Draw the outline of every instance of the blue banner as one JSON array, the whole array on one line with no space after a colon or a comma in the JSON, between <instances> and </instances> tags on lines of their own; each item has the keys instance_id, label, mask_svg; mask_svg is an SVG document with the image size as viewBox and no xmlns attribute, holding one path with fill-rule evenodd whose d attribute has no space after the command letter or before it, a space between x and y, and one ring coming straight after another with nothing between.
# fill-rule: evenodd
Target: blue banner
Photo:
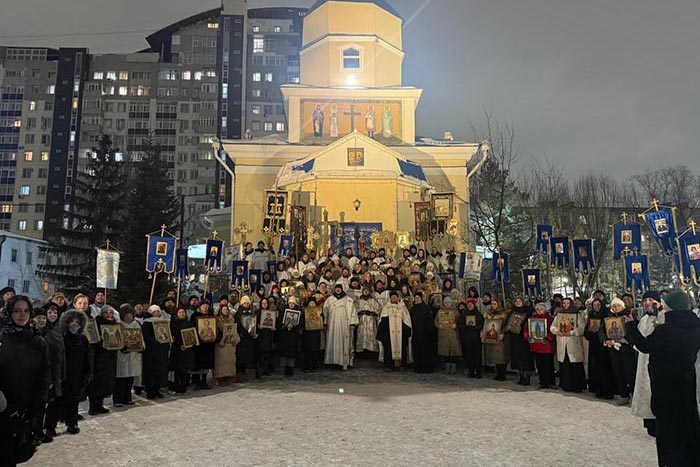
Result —
<instances>
[{"instance_id":1,"label":"blue banner","mask_svg":"<svg viewBox=\"0 0 700 467\"><path fill-rule=\"evenodd\" d=\"M209 239L206 244L206 248L204 262L204 266L211 272L220 272L222 269L222 263L224 243L223 240L213 239Z\"/></svg>"},{"instance_id":2,"label":"blue banner","mask_svg":"<svg viewBox=\"0 0 700 467\"><path fill-rule=\"evenodd\" d=\"M355 255L359 255L363 248L367 250L371 247L372 243L371 238L372 234L377 233L382 231L382 223L340 223L336 225L331 225L331 246L336 253L343 253L346 248L352 248Z\"/></svg>"},{"instance_id":3,"label":"blue banner","mask_svg":"<svg viewBox=\"0 0 700 467\"><path fill-rule=\"evenodd\" d=\"M285 258L289 255L294 243L294 237L291 235L281 235L280 239L280 243L278 253L279 258Z\"/></svg>"},{"instance_id":4,"label":"blue banner","mask_svg":"<svg viewBox=\"0 0 700 467\"><path fill-rule=\"evenodd\" d=\"M634 224L615 224L613 228L613 252L615 260L619 260L626 250L630 254L641 251L641 224Z\"/></svg>"},{"instance_id":5,"label":"blue banner","mask_svg":"<svg viewBox=\"0 0 700 467\"><path fill-rule=\"evenodd\" d=\"M691 229L679 236L677 240L678 244L678 257L680 261L680 273L685 283L689 284L692 280L696 285L700 285L700 233L694 233Z\"/></svg>"},{"instance_id":6,"label":"blue banner","mask_svg":"<svg viewBox=\"0 0 700 467\"><path fill-rule=\"evenodd\" d=\"M267 261L267 270L269 273L273 282L277 282L277 261L275 260L271 260Z\"/></svg>"},{"instance_id":7,"label":"blue banner","mask_svg":"<svg viewBox=\"0 0 700 467\"><path fill-rule=\"evenodd\" d=\"M582 273L587 276L591 272L595 271L596 266L595 264L593 248L593 240L589 239L574 239L572 242L573 247L574 269L575 273Z\"/></svg>"},{"instance_id":8,"label":"blue banner","mask_svg":"<svg viewBox=\"0 0 700 467\"><path fill-rule=\"evenodd\" d=\"M568 268L570 264L570 246L568 237L564 236L560 236L558 237L552 237L550 243L550 257L551 265L560 269Z\"/></svg>"},{"instance_id":9,"label":"blue banner","mask_svg":"<svg viewBox=\"0 0 700 467\"><path fill-rule=\"evenodd\" d=\"M157 270L160 273L164 272L170 274L174 272L175 268L175 236L161 236L147 235L146 271L151 273Z\"/></svg>"},{"instance_id":10,"label":"blue banner","mask_svg":"<svg viewBox=\"0 0 700 467\"><path fill-rule=\"evenodd\" d=\"M553 235L553 225L538 224L537 229L536 248L537 252L547 256L550 243L550 240Z\"/></svg>"},{"instance_id":11,"label":"blue banner","mask_svg":"<svg viewBox=\"0 0 700 467\"><path fill-rule=\"evenodd\" d=\"M189 274L188 269L188 248L178 248L176 254L176 269L175 274L177 279L182 280L186 280Z\"/></svg>"},{"instance_id":12,"label":"blue banner","mask_svg":"<svg viewBox=\"0 0 700 467\"><path fill-rule=\"evenodd\" d=\"M499 252L495 252L493 255L492 261L491 280L493 280L497 283L506 282L510 282L509 263L509 256L507 253Z\"/></svg>"},{"instance_id":13,"label":"blue banner","mask_svg":"<svg viewBox=\"0 0 700 467\"><path fill-rule=\"evenodd\" d=\"M673 211L671 207L659 210L652 210L644 214L644 217L654 238L664 253L668 255L672 255L676 247L676 228L674 220Z\"/></svg>"},{"instance_id":14,"label":"blue banner","mask_svg":"<svg viewBox=\"0 0 700 467\"><path fill-rule=\"evenodd\" d=\"M232 268L232 286L240 290L249 288L249 265L248 261L244 260L234 260Z\"/></svg>"},{"instance_id":15,"label":"blue banner","mask_svg":"<svg viewBox=\"0 0 700 467\"><path fill-rule=\"evenodd\" d=\"M527 268L522 270L523 289L524 293L527 297L531 299L535 299L542 296L541 275L541 269Z\"/></svg>"},{"instance_id":16,"label":"blue banner","mask_svg":"<svg viewBox=\"0 0 700 467\"><path fill-rule=\"evenodd\" d=\"M625 262L626 278L626 287L628 291L632 291L633 286L636 291L642 291L650 289L650 284L648 266L648 257L645 255L629 255L624 258Z\"/></svg>"},{"instance_id":17,"label":"blue banner","mask_svg":"<svg viewBox=\"0 0 700 467\"><path fill-rule=\"evenodd\" d=\"M251 269L249 272L249 281L250 289L253 293L257 290L260 285L262 281L261 274L262 276L262 271L258 269Z\"/></svg>"}]
</instances>

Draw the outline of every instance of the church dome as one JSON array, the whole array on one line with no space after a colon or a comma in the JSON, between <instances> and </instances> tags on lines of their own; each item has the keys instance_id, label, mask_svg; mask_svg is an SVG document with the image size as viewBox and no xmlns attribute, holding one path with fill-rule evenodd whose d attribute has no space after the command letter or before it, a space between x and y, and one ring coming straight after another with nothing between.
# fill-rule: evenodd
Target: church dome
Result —
<instances>
[{"instance_id":1,"label":"church dome","mask_svg":"<svg viewBox=\"0 0 700 467\"><path fill-rule=\"evenodd\" d=\"M309 14L323 5L330 2L338 2L340 1L348 3L363 3L372 4L376 5L390 13L396 17L401 18L400 14L385 0L317 0L308 10L307 14Z\"/></svg>"}]
</instances>

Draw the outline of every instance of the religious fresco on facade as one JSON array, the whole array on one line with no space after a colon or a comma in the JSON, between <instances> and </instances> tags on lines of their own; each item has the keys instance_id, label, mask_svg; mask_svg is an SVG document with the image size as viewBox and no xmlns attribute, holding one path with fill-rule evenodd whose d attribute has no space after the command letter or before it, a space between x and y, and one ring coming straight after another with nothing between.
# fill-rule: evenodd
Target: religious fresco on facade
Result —
<instances>
[{"instance_id":1,"label":"religious fresco on facade","mask_svg":"<svg viewBox=\"0 0 700 467\"><path fill-rule=\"evenodd\" d=\"M402 102L397 100L346 100L302 99L301 104L301 125L302 131L301 142L309 144L328 144L356 130L386 145L401 144L402 130L401 122L402 114Z\"/></svg>"}]
</instances>

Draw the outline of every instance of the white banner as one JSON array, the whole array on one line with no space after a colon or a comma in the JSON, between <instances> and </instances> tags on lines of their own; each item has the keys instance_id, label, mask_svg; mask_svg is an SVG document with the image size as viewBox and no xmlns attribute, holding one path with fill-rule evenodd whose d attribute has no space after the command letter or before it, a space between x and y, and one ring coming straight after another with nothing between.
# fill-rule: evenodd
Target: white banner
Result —
<instances>
[{"instance_id":1,"label":"white banner","mask_svg":"<svg viewBox=\"0 0 700 467\"><path fill-rule=\"evenodd\" d=\"M96 287L99 289L117 289L120 256L119 252L112 250L98 249L97 250L96 273Z\"/></svg>"}]
</instances>

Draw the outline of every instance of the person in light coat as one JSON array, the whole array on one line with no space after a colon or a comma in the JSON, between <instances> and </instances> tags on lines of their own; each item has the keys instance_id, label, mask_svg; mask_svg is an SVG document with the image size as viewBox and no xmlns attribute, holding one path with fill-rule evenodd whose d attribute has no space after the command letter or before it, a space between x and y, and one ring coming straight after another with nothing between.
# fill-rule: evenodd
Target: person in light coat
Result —
<instances>
[{"instance_id":1,"label":"person in light coat","mask_svg":"<svg viewBox=\"0 0 700 467\"><path fill-rule=\"evenodd\" d=\"M565 391L574 392L582 392L586 385L585 371L583 365L584 358L583 335L587 323L585 311L578 310L573 306L573 302L569 297L562 300L562 307L550 327L550 331L556 336L557 359L560 370L560 385Z\"/></svg>"},{"instance_id":2,"label":"person in light coat","mask_svg":"<svg viewBox=\"0 0 700 467\"><path fill-rule=\"evenodd\" d=\"M117 354L116 382L115 391L113 397L113 403L114 407L122 407L124 404L129 405L133 405L132 390L134 382L134 378L142 375L142 352L138 352L122 349ZM140 323L135 320L135 315L132 305L125 304L120 307L119 314L121 317L121 324L126 329L141 329Z\"/></svg>"}]
</instances>

